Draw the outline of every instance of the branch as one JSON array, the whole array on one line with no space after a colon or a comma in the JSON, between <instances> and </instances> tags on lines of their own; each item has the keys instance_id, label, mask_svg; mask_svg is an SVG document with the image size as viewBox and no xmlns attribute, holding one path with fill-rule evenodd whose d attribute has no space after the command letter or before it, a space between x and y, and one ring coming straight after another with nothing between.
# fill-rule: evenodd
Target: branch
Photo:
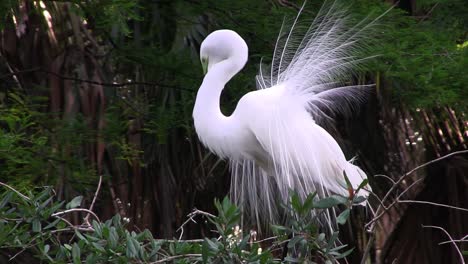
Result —
<instances>
[{"instance_id":1,"label":"branch","mask_svg":"<svg viewBox=\"0 0 468 264\"><path fill-rule=\"evenodd\" d=\"M193 218L198 215L201 215L212 218L213 218L217 217L209 213L196 209L195 208L192 212L187 215L188 219L175 231L177 232L181 231L181 233L179 237L179 240L181 240L184 232L184 229L183 229L186 224L191 221L195 223L197 223L196 222Z\"/></svg>"},{"instance_id":2,"label":"branch","mask_svg":"<svg viewBox=\"0 0 468 264\"><path fill-rule=\"evenodd\" d=\"M100 175L98 185L94 196L91 204L88 210L91 212L92 212L93 208L95 203L101 187L102 181L102 175ZM87 225L90 225L89 220L90 213L88 211L88 213L84 219Z\"/></svg>"},{"instance_id":3,"label":"branch","mask_svg":"<svg viewBox=\"0 0 468 264\"><path fill-rule=\"evenodd\" d=\"M394 206L400 201L399 198L400 198L410 189L422 180L423 179L418 179L409 186L400 194L396 197L395 201L392 202L389 206L385 207L383 200L378 202L380 202L380 205L378 209L381 208L383 208L383 212L382 212L376 216L374 216L374 218L365 225L365 228L367 228L382 217L386 212ZM376 215L378 211L379 210L377 210Z\"/></svg>"},{"instance_id":4,"label":"branch","mask_svg":"<svg viewBox=\"0 0 468 264\"><path fill-rule=\"evenodd\" d=\"M426 201L414 200L398 200L398 203L411 203L426 204L435 206L444 207L448 208L462 211L467 212L468 212L468 209L454 206L443 204Z\"/></svg>"},{"instance_id":5,"label":"branch","mask_svg":"<svg viewBox=\"0 0 468 264\"><path fill-rule=\"evenodd\" d=\"M408 176L416 171L429 165L445 159L455 155L468 153L468 150L461 150L463 151L459 151L453 152L439 158L435 159L423 164L416 167L408 172L398 179L395 183L386 194L382 200L383 203L387 200L389 196L403 180L407 178L407 176Z\"/></svg>"},{"instance_id":6,"label":"branch","mask_svg":"<svg viewBox=\"0 0 468 264\"><path fill-rule=\"evenodd\" d=\"M202 256L202 254L184 254L182 255L170 256L166 258L153 262L150 262L150 264L162 263L166 263L172 260L183 258L189 258L189 257L193 258L197 258Z\"/></svg>"},{"instance_id":7,"label":"branch","mask_svg":"<svg viewBox=\"0 0 468 264\"><path fill-rule=\"evenodd\" d=\"M186 88L165 84L150 82L139 82L137 81L133 82L115 83L117 82L110 83L106 83L89 80L81 79L68 76L64 76L54 72L40 68L31 68L33 69L28 69L20 71L16 71L11 73L0 76L0 80L11 76L15 76L29 73L34 72L41 72L55 76L64 80L69 80L103 86L110 87L115 87L117 88L126 86L137 85L157 86L162 87L174 89L190 91L195 91L192 89Z\"/></svg>"},{"instance_id":8,"label":"branch","mask_svg":"<svg viewBox=\"0 0 468 264\"><path fill-rule=\"evenodd\" d=\"M87 212L89 214L93 215L94 218L99 222L100 222L100 220L98 216L93 212L87 209L83 208L72 208L74 209L70 209L63 211L52 214L53 217L69 213L74 212Z\"/></svg>"},{"instance_id":9,"label":"branch","mask_svg":"<svg viewBox=\"0 0 468 264\"><path fill-rule=\"evenodd\" d=\"M459 256L461 261L460 263L465 264L464 258L462 253L456 244L451 236L444 228L437 226L426 226L422 225L423 228L433 228L438 229L442 231L448 236L449 240L453 245L455 248Z\"/></svg>"},{"instance_id":10,"label":"branch","mask_svg":"<svg viewBox=\"0 0 468 264\"><path fill-rule=\"evenodd\" d=\"M180 240L161 239L156 239L154 240L159 242L174 243L201 243L205 241L204 239L196 239L182 240L178 239Z\"/></svg>"},{"instance_id":11,"label":"branch","mask_svg":"<svg viewBox=\"0 0 468 264\"><path fill-rule=\"evenodd\" d=\"M361 260L361 264L365 264L367 256L370 252L370 250L374 241L375 235L375 222L387 212L393 206L398 203L399 199L398 198L402 196L407 190L413 186L416 182L412 184L397 197L396 201L395 201L387 207L385 207L385 203L389 198L391 193L396 189L398 185L410 175L416 171L432 164L456 155L468 153L468 150L462 150L460 151L456 151L443 156L425 163L414 168L400 177L392 186L388 192L385 195L375 213L377 216L372 219L366 226L371 226L369 231L370 235L367 245ZM455 208L459 208L448 205L444 207ZM433 204L439 206L441 204ZM422 200L418 202L423 202Z\"/></svg>"},{"instance_id":12,"label":"branch","mask_svg":"<svg viewBox=\"0 0 468 264\"><path fill-rule=\"evenodd\" d=\"M63 232L67 232L72 231L74 232L75 230L89 232L93 232L95 231L94 228L90 227L75 226L71 226L73 227L59 229L53 230L52 229L51 234L53 234Z\"/></svg>"},{"instance_id":13,"label":"branch","mask_svg":"<svg viewBox=\"0 0 468 264\"><path fill-rule=\"evenodd\" d=\"M468 235L465 236L461 238L461 239L448 241L440 242L439 245L445 244L447 243L451 243L452 241L457 242L464 243L468 242Z\"/></svg>"},{"instance_id":14,"label":"branch","mask_svg":"<svg viewBox=\"0 0 468 264\"><path fill-rule=\"evenodd\" d=\"M459 151L453 152L439 158L435 159L423 164L418 166L406 173L395 182L387 193L381 201L382 202L375 213L379 215L384 208L384 206L383 206L388 199L391 193L396 189L399 184L411 174L420 169L425 167L429 165L445 159L455 155L468 153L468 150L461 150L463 151ZM391 207L389 205L389 207L385 209L387 210ZM373 222L375 221L370 221Z\"/></svg>"},{"instance_id":15,"label":"branch","mask_svg":"<svg viewBox=\"0 0 468 264\"><path fill-rule=\"evenodd\" d=\"M28 201L31 199L25 195L24 195L20 192L15 189L7 184L6 184L2 182L0 182L0 186L1 185L8 188L9 189L13 191L17 194L22 198Z\"/></svg>"}]
</instances>

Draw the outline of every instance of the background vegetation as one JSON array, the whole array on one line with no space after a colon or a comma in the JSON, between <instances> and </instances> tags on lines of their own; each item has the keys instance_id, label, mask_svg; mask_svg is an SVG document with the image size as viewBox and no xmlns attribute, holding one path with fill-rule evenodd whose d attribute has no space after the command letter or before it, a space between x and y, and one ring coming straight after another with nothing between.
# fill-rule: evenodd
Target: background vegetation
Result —
<instances>
[{"instance_id":1,"label":"background vegetation","mask_svg":"<svg viewBox=\"0 0 468 264\"><path fill-rule=\"evenodd\" d=\"M102 221L93 222L87 211L68 213L62 218L74 225L81 225L85 217L95 232L108 219L114 218L106 227L115 229L124 244L114 245L125 251L133 244L133 236L146 250L140 261L149 261L152 250L159 249L158 239L172 239L181 235L179 227L185 223L182 239L214 237L211 224L184 222L193 208L216 215L212 199L225 197L229 186L228 166L202 147L193 129L191 116L194 99L202 78L198 55L199 45L208 33L219 28L235 29L249 44L249 64L229 85L222 97L225 114L231 113L241 95L255 88L254 78L261 58L268 64L283 17L294 18L302 1L198 1L194 0L158 1L15 1L0 1L0 180L26 196L22 198L6 187L0 191L4 212L14 209L16 216L0 215L1 230L13 230L11 218L28 222L0 240L2 258L9 260L19 252L11 242L18 238L16 246L33 241L35 233L44 234L45 227L63 229L64 222L49 217L66 209L61 201L75 201L70 207L90 208ZM468 208L467 153L451 156L407 175L398 185L391 183L420 164L467 148L467 50L468 7L463 0L413 0L400 3L381 19L375 33L368 36L369 54L380 55L357 74L355 83L376 83L375 93L353 118L338 117L337 127L328 129L337 136L348 157L358 156L359 165L371 175L384 174L390 177L370 177L370 183L377 195L371 203L379 207L378 196L386 205L369 235L363 227L369 220L358 208L340 232L341 240L355 250L347 259L352 263L359 261L370 244L368 261L384 263L397 259L402 263L447 263L461 260L452 243L438 244L449 239L442 231L420 225L441 227L455 239L466 237L468 217L465 211L415 202L422 201ZM66 236L48 236L32 251L26 250L13 259L21 263L20 257L49 259L46 244L55 241L68 259L86 251L93 242L109 239L93 232L96 241L65 244ZM368 15L375 17L388 10L393 1L356 0L349 3L350 12L357 22ZM167 245L165 257L188 254L200 254L204 244L219 248L207 241L184 249L184 243ZM304 12L304 20L311 19L321 6L323 1L309 1ZM460 250L467 250L466 243L459 243ZM98 183L100 190L94 203ZM388 189L393 192L384 200Z\"/></svg>"}]
</instances>

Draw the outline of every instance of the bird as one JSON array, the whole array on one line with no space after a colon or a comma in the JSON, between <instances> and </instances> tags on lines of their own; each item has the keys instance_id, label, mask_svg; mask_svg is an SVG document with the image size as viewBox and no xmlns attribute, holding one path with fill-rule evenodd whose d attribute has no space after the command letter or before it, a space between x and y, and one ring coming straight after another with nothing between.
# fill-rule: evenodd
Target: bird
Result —
<instances>
[{"instance_id":1,"label":"bird","mask_svg":"<svg viewBox=\"0 0 468 264\"><path fill-rule=\"evenodd\" d=\"M304 4L289 28L283 24L276 42L270 67L265 69L260 61L260 72L256 77L257 90L251 91L242 96L231 116L224 115L220 108L221 93L228 82L243 69L248 60L248 46L245 40L233 30L221 29L210 33L202 42L200 48L200 59L205 75L196 96L193 112L194 126L200 142L221 159L229 160L231 175L231 196L242 211L258 222L277 222L280 214L278 202L287 203L290 191L295 191L302 200L314 191L320 200L331 194L350 196L343 174L345 172L355 190L367 177L366 173L346 157L336 140L319 123L334 122L334 113L349 114L362 103L369 89L366 85L347 85L344 81L354 74L353 68L363 60L354 55L360 50L364 32L370 25L362 23L349 27L349 14L333 4L326 8L322 7L308 29L299 34L298 23ZM360 190L360 195L368 197L370 188Z\"/></svg>"}]
</instances>

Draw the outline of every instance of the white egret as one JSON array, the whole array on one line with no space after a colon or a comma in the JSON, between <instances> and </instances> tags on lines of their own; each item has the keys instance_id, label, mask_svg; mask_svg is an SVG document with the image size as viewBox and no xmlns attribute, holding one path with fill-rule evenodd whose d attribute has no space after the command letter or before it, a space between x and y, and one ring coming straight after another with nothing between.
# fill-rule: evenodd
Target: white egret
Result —
<instances>
[{"instance_id":1,"label":"white egret","mask_svg":"<svg viewBox=\"0 0 468 264\"><path fill-rule=\"evenodd\" d=\"M248 45L236 32L229 30L218 30L208 35L201 45L200 57L203 68L206 73L197 95L193 113L195 129L202 143L221 158L229 159L232 173L231 193L241 209L259 222L274 221L278 214L278 201L287 202L290 189L295 190L302 198L315 191L320 199L331 193L348 195L343 174L344 170L355 189L366 177L366 173L346 159L344 153L333 137L315 121L331 119L321 110L348 112L355 102L359 102L366 87L360 86L341 86L340 81L351 72L351 67L355 65L359 60L352 56L357 47L358 41L367 25L360 25L346 29L347 16L333 4L330 8L322 8L312 24L300 40L294 34L298 18L293 23L288 33L281 32L276 45L270 69L267 74L261 68L257 80L258 90L247 93L240 100L231 116L225 116L220 109L220 97L223 89L230 79L244 67L248 58ZM367 191L362 190L360 195L367 195Z\"/></svg>"}]
</instances>

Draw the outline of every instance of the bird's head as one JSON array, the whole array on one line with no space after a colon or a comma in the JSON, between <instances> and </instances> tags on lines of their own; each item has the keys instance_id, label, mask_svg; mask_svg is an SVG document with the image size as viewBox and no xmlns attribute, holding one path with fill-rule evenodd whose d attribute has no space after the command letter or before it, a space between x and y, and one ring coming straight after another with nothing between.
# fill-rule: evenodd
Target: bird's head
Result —
<instances>
[{"instance_id":1,"label":"bird's head","mask_svg":"<svg viewBox=\"0 0 468 264\"><path fill-rule=\"evenodd\" d=\"M200 49L200 58L204 74L205 74L210 70L212 66L222 61L230 59L233 63L232 65L240 69L244 66L247 61L248 53L248 47L244 40L235 32L231 30L217 30L208 35L202 43Z\"/></svg>"}]
</instances>

